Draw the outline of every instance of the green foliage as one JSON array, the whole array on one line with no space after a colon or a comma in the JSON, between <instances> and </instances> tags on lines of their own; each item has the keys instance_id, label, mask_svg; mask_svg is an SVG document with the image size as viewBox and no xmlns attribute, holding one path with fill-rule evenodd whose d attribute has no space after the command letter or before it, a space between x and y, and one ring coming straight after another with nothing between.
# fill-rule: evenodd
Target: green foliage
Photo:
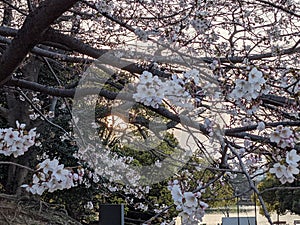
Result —
<instances>
[{"instance_id":1,"label":"green foliage","mask_svg":"<svg viewBox=\"0 0 300 225\"><path fill-rule=\"evenodd\" d=\"M300 189L296 188L300 186L300 182L296 180L293 184L286 184L282 185L276 177L272 176L267 176L264 180L259 183L258 188L262 193L262 197L264 198L267 208L271 212L276 212L279 214L284 214L288 211L295 213L300 215ZM286 188L290 187L293 189Z\"/></svg>"}]
</instances>

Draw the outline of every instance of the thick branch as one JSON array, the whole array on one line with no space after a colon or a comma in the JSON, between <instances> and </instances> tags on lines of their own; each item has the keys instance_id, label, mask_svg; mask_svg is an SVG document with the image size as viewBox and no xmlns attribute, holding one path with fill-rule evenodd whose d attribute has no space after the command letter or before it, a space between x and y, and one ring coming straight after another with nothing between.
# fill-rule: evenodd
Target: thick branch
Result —
<instances>
[{"instance_id":1,"label":"thick branch","mask_svg":"<svg viewBox=\"0 0 300 225\"><path fill-rule=\"evenodd\" d=\"M94 58L98 58L108 51L106 50L98 49L94 48L78 39L60 33L56 31L51 29L45 33L43 41L49 41L53 43L57 43L65 46L77 52ZM218 59L221 63L239 63L243 62L245 57L241 56L234 57L222 57ZM267 53L251 55L247 57L250 60L261 60L261 59L274 57L273 52L267 52ZM0 27L0 34L4 36L15 36L17 31L11 28L4 27ZM137 65L133 63L123 68L124 70L135 73L142 73L142 68ZM300 47L296 48L292 47L291 48L283 49L278 55L288 55L300 52ZM212 63L213 59L212 57L199 57L198 60L208 63ZM154 71L157 72L159 75L159 71ZM78 63L79 61L74 60Z\"/></svg>"},{"instance_id":2,"label":"thick branch","mask_svg":"<svg viewBox=\"0 0 300 225\"><path fill-rule=\"evenodd\" d=\"M115 98L118 97L118 99L133 101L132 95L123 93L117 93L108 91L104 89L96 88L98 87L88 88L78 88L70 89L56 88L43 85L33 82L25 80L12 78L11 80L6 83L6 85L11 86L18 87L40 92L51 95L51 96L64 97L74 97L75 93L80 94L80 96L95 95L99 95L111 100L117 99Z\"/></svg>"},{"instance_id":3,"label":"thick branch","mask_svg":"<svg viewBox=\"0 0 300 225\"><path fill-rule=\"evenodd\" d=\"M75 93L81 95L79 96L84 96L93 94L101 96L111 100L115 100L116 98L129 101L134 101L131 94L113 92L102 89L96 87L92 88L81 88L65 89L50 87L33 82L20 79L12 79L5 85L18 87L40 92L54 96L63 97L74 97ZM186 116L173 113L164 107L160 107L156 109L151 107L147 107L151 110L177 123L191 127L201 131L205 136L208 132L204 125L199 123L195 122ZM250 126L249 129L243 128L239 128L225 129L224 132L225 136L233 137L242 139L249 138L250 140L262 143L269 144L271 143L269 138L241 131L251 130L255 127ZM271 123L270 122L269 126L273 127L281 124L286 125L293 126L298 125L299 122L294 122L293 121L289 122ZM296 146L295 145L295 149L300 148L300 147Z\"/></svg>"},{"instance_id":4,"label":"thick branch","mask_svg":"<svg viewBox=\"0 0 300 225\"><path fill-rule=\"evenodd\" d=\"M252 125L241 127L234 128L228 129L226 130L226 134L230 134L242 132L254 130L258 129L257 128L257 123L256 125ZM268 127L275 127L279 125L288 126L300 126L300 121L278 121L280 122L266 123L265 126Z\"/></svg>"},{"instance_id":5,"label":"thick branch","mask_svg":"<svg viewBox=\"0 0 300 225\"><path fill-rule=\"evenodd\" d=\"M109 51L107 50L97 49L90 46L91 45L86 44L80 40L64 34L62 34L52 29L51 29L46 32L45 37L46 40L64 45L70 49L77 52L87 55L94 58L99 58L99 57Z\"/></svg>"},{"instance_id":6,"label":"thick branch","mask_svg":"<svg viewBox=\"0 0 300 225\"><path fill-rule=\"evenodd\" d=\"M31 49L42 40L43 35L46 30L52 23L56 19L63 13L74 5L78 0L47 0L39 4L41 5L28 15L28 16L25 20L23 25L11 43L8 47L4 52L0 60L0 84L7 82L13 72L19 65L26 56Z\"/></svg>"}]
</instances>

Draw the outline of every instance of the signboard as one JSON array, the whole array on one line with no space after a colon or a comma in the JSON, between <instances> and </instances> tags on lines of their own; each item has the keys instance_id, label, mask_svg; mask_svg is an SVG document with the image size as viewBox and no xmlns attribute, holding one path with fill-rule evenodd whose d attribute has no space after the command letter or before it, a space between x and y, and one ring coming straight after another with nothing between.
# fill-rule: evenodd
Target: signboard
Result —
<instances>
[{"instance_id":1,"label":"signboard","mask_svg":"<svg viewBox=\"0 0 300 225\"><path fill-rule=\"evenodd\" d=\"M255 217L223 217L222 220L222 225L255 225Z\"/></svg>"},{"instance_id":2,"label":"signboard","mask_svg":"<svg viewBox=\"0 0 300 225\"><path fill-rule=\"evenodd\" d=\"M119 205L107 204L105 205L100 205L99 214L99 225L124 225L124 205Z\"/></svg>"}]
</instances>

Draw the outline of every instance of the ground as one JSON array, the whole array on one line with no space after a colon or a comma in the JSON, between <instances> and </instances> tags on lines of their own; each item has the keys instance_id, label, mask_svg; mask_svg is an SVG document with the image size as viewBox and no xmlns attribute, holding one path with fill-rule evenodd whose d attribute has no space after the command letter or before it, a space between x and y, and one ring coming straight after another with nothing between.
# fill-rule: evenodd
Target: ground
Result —
<instances>
[{"instance_id":1,"label":"ground","mask_svg":"<svg viewBox=\"0 0 300 225\"><path fill-rule=\"evenodd\" d=\"M3 225L65 225L81 225L81 224L68 216L66 212L62 207L45 203L37 199L33 199L25 196L21 197L10 195L0 194L0 224Z\"/></svg>"}]
</instances>

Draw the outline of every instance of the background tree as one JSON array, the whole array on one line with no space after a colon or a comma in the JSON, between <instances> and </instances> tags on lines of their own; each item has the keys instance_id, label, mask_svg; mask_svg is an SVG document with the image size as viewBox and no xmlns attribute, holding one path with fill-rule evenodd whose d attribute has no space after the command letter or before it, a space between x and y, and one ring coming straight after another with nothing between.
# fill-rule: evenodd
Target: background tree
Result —
<instances>
[{"instance_id":1,"label":"background tree","mask_svg":"<svg viewBox=\"0 0 300 225\"><path fill-rule=\"evenodd\" d=\"M272 177L269 176L263 180L258 186L259 189L264 198L269 211L272 212L272 211L277 213L278 214L283 215L289 212L293 213L298 214L300 213L299 208L299 191L297 187L300 185L296 182L291 185L284 185L277 189L276 186L280 186L280 182L279 182Z\"/></svg>"}]
</instances>

